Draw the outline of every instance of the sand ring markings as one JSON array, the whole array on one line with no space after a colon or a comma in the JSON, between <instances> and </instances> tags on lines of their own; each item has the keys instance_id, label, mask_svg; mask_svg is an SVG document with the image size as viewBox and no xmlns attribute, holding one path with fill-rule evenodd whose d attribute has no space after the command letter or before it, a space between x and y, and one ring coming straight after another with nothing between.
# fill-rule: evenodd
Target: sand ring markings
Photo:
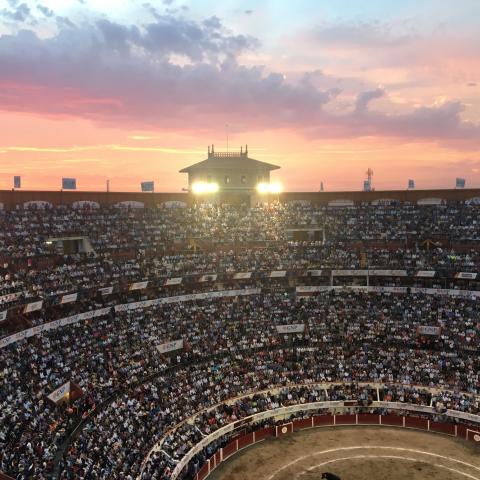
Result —
<instances>
[{"instance_id":1,"label":"sand ring markings","mask_svg":"<svg viewBox=\"0 0 480 480\"><path fill-rule=\"evenodd\" d=\"M393 450L399 452L406 452L429 456L455 463L463 466L469 468L476 470L480 472L480 468L470 463L447 456L421 450L398 447L378 446L353 446L351 447L343 447L315 452L300 457L284 465L271 474L266 480L272 480L280 473L284 470L302 461L312 457L322 455L344 451L377 449L380 450ZM452 471L455 471L474 480L480 480L480 477L478 477L443 466L443 467ZM424 461L419 458L416 458L415 461ZM408 457L399 457L403 459ZM441 465L435 464L436 467ZM423 462L426 463L432 463L428 462Z\"/></svg>"}]
</instances>

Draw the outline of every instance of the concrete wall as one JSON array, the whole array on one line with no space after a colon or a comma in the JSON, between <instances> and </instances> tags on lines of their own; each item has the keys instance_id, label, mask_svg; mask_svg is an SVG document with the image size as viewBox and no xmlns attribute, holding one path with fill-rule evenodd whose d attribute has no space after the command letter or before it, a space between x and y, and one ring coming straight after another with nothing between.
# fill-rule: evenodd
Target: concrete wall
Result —
<instances>
[{"instance_id":1,"label":"concrete wall","mask_svg":"<svg viewBox=\"0 0 480 480\"><path fill-rule=\"evenodd\" d=\"M17 205L21 205L29 201L43 201L48 202L55 206L60 205L70 206L77 201L92 201L104 206L113 205L120 202L127 201L143 202L146 207L153 207L169 201L177 201L184 202L190 205L203 199L187 193L152 193L130 192L87 192L75 191L71 192L47 191L2 190L0 194L0 202L6 210L14 209ZM279 200L283 202L296 201L303 201L318 205L327 205L330 201L339 200L350 200L355 203L370 202L381 199L393 199L398 201L415 203L419 200L425 198L440 198L446 201L463 201L480 196L480 189L445 189L441 190L416 190L382 191L364 192L360 191L340 192L285 192L279 195L273 195L261 196L254 194L251 199L252 205L259 201L274 201ZM244 201L245 197L234 191L225 193L218 196L218 201L224 203L238 203Z\"/></svg>"}]
</instances>

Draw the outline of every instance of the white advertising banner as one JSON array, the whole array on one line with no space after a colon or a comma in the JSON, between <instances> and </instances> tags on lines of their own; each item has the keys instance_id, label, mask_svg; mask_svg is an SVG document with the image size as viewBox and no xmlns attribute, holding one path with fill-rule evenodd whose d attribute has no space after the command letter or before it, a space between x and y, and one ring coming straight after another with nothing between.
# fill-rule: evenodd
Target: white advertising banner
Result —
<instances>
[{"instance_id":1,"label":"white advertising banner","mask_svg":"<svg viewBox=\"0 0 480 480\"><path fill-rule=\"evenodd\" d=\"M49 394L47 398L56 403L61 400L64 396L70 392L71 384L70 386L70 381L67 381L67 382Z\"/></svg>"},{"instance_id":2,"label":"white advertising banner","mask_svg":"<svg viewBox=\"0 0 480 480\"><path fill-rule=\"evenodd\" d=\"M141 290L147 288L148 284L148 281L145 281L141 282L136 282L131 284L129 290L133 291L134 290Z\"/></svg>"},{"instance_id":3,"label":"white advertising banner","mask_svg":"<svg viewBox=\"0 0 480 480\"><path fill-rule=\"evenodd\" d=\"M156 347L159 352L161 353L165 353L178 350L183 348L183 339L179 340L164 343Z\"/></svg>"},{"instance_id":4,"label":"white advertising banner","mask_svg":"<svg viewBox=\"0 0 480 480\"><path fill-rule=\"evenodd\" d=\"M8 312L6 309L5 311L1 311L0 314L0 321L2 321L6 320L7 316L7 312Z\"/></svg>"},{"instance_id":5,"label":"white advertising banner","mask_svg":"<svg viewBox=\"0 0 480 480\"><path fill-rule=\"evenodd\" d=\"M184 277L177 277L173 278L170 278L166 279L165 284L166 286L170 286L179 285L182 283L182 278Z\"/></svg>"},{"instance_id":6,"label":"white advertising banner","mask_svg":"<svg viewBox=\"0 0 480 480\"><path fill-rule=\"evenodd\" d=\"M434 271L423 271L419 270L421 271L417 271L415 275L416 277L427 278L432 278L435 276L436 272Z\"/></svg>"},{"instance_id":7,"label":"white advertising banner","mask_svg":"<svg viewBox=\"0 0 480 480\"><path fill-rule=\"evenodd\" d=\"M110 287L106 287L98 289L99 292L103 295L108 295L113 293L113 291L114 287L112 286L108 286Z\"/></svg>"},{"instance_id":8,"label":"white advertising banner","mask_svg":"<svg viewBox=\"0 0 480 480\"><path fill-rule=\"evenodd\" d=\"M38 302L33 302L26 305L25 304L24 313L27 313L39 310L42 308L43 302L44 301L36 301Z\"/></svg>"},{"instance_id":9,"label":"white advertising banner","mask_svg":"<svg viewBox=\"0 0 480 480\"><path fill-rule=\"evenodd\" d=\"M79 322L79 321L109 314L110 307L85 312L46 323L33 327L0 339L0 349L24 339L37 335L43 332L57 329L57 328Z\"/></svg>"},{"instance_id":10,"label":"white advertising banner","mask_svg":"<svg viewBox=\"0 0 480 480\"><path fill-rule=\"evenodd\" d=\"M380 276L399 277L406 277L407 275L407 271L405 270L383 270L379 269L377 270L369 270L369 275L372 276Z\"/></svg>"},{"instance_id":11,"label":"white advertising banner","mask_svg":"<svg viewBox=\"0 0 480 480\"><path fill-rule=\"evenodd\" d=\"M422 335L440 336L441 332L441 327L435 326L417 326L417 334Z\"/></svg>"},{"instance_id":12,"label":"white advertising banner","mask_svg":"<svg viewBox=\"0 0 480 480\"><path fill-rule=\"evenodd\" d=\"M73 293L71 294L63 295L60 303L63 304L74 302L76 302L78 297L78 293Z\"/></svg>"},{"instance_id":13,"label":"white advertising banner","mask_svg":"<svg viewBox=\"0 0 480 480\"><path fill-rule=\"evenodd\" d=\"M305 294L316 293L314 292L328 291L332 289L332 287L328 286L318 286L314 285L316 286L297 286L296 289L296 293L300 295Z\"/></svg>"},{"instance_id":14,"label":"white advertising banner","mask_svg":"<svg viewBox=\"0 0 480 480\"><path fill-rule=\"evenodd\" d=\"M281 278L286 276L286 271L284 270L280 271L271 271L269 275L270 278Z\"/></svg>"},{"instance_id":15,"label":"white advertising banner","mask_svg":"<svg viewBox=\"0 0 480 480\"><path fill-rule=\"evenodd\" d=\"M233 279L250 279L252 275L252 272L238 272L233 275Z\"/></svg>"},{"instance_id":16,"label":"white advertising banner","mask_svg":"<svg viewBox=\"0 0 480 480\"><path fill-rule=\"evenodd\" d=\"M289 325L278 325L276 326L277 332L281 334L300 333L304 332L305 328L305 324L291 324Z\"/></svg>"},{"instance_id":17,"label":"white advertising banner","mask_svg":"<svg viewBox=\"0 0 480 480\"><path fill-rule=\"evenodd\" d=\"M202 275L199 279L199 282L211 282L216 281L217 277L217 274L210 274L206 275Z\"/></svg>"},{"instance_id":18,"label":"white advertising banner","mask_svg":"<svg viewBox=\"0 0 480 480\"><path fill-rule=\"evenodd\" d=\"M0 305L14 301L15 301L21 297L22 293L23 292L14 292L16 293L11 293L4 295L0 296Z\"/></svg>"},{"instance_id":19,"label":"white advertising banner","mask_svg":"<svg viewBox=\"0 0 480 480\"><path fill-rule=\"evenodd\" d=\"M366 276L369 272L366 270L332 270L332 276Z\"/></svg>"},{"instance_id":20,"label":"white advertising banner","mask_svg":"<svg viewBox=\"0 0 480 480\"><path fill-rule=\"evenodd\" d=\"M321 277L322 275L322 270L307 270L306 275L312 277Z\"/></svg>"},{"instance_id":21,"label":"white advertising banner","mask_svg":"<svg viewBox=\"0 0 480 480\"><path fill-rule=\"evenodd\" d=\"M460 272L455 274L455 278L460 279L468 279L473 280L477 278L477 273L469 272Z\"/></svg>"}]
</instances>

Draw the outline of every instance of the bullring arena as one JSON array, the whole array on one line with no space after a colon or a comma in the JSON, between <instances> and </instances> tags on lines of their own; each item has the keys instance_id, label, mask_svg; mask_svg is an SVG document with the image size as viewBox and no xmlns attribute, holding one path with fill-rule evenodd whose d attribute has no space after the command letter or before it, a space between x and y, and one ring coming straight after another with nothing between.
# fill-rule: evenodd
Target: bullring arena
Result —
<instances>
[{"instance_id":1,"label":"bullring arena","mask_svg":"<svg viewBox=\"0 0 480 480\"><path fill-rule=\"evenodd\" d=\"M233 480L287 480L291 479L304 480L321 478L321 473L326 471L334 473L343 479L356 480L379 480L384 479L399 480L408 479L417 480L430 479L447 480L476 479L480 478L479 449L466 442L452 439L445 436L395 428L381 427L352 427L345 426L334 428L318 428L302 431L285 437L266 440L240 451L212 472L208 478L214 480L226 479Z\"/></svg>"}]
</instances>

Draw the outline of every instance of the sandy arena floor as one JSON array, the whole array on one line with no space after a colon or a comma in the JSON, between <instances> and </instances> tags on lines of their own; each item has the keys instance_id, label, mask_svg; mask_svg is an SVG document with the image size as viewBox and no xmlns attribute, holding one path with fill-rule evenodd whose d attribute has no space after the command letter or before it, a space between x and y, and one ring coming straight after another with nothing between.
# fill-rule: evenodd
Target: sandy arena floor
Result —
<instances>
[{"instance_id":1,"label":"sandy arena floor","mask_svg":"<svg viewBox=\"0 0 480 480\"><path fill-rule=\"evenodd\" d=\"M358 427L312 428L277 439L269 439L245 449L221 465L209 476L207 480L307 480L320 479L322 472L328 471L340 476L342 480L423 480L427 479L444 480L480 480L480 449L466 442L441 435L393 428Z\"/></svg>"}]
</instances>

